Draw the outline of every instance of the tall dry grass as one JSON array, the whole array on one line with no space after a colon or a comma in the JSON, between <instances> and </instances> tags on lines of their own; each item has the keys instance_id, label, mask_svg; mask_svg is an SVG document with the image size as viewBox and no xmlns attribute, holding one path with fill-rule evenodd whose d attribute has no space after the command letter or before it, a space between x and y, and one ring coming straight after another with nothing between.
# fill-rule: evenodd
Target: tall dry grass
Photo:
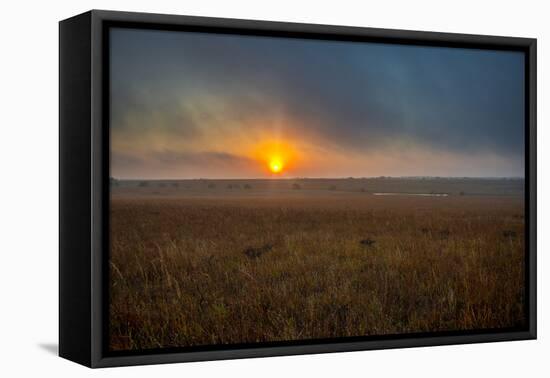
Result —
<instances>
[{"instance_id":1,"label":"tall dry grass","mask_svg":"<svg viewBox=\"0 0 550 378\"><path fill-rule=\"evenodd\" d=\"M115 350L288 340L433 331L510 327L524 325L524 221L521 200L510 197L383 198L365 195L336 197L241 198L147 199L116 198L112 199L110 279L110 348Z\"/></svg>"}]
</instances>

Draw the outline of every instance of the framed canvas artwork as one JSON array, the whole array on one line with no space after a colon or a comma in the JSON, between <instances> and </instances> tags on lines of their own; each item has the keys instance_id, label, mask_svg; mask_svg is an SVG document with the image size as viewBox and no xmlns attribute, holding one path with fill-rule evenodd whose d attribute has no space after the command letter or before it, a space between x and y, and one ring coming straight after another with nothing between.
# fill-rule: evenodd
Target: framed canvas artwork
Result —
<instances>
[{"instance_id":1,"label":"framed canvas artwork","mask_svg":"<svg viewBox=\"0 0 550 378\"><path fill-rule=\"evenodd\" d=\"M92 11L60 22L60 356L95 367L528 339L536 338L536 96L536 43L535 39L420 32L102 11Z\"/></svg>"}]
</instances>

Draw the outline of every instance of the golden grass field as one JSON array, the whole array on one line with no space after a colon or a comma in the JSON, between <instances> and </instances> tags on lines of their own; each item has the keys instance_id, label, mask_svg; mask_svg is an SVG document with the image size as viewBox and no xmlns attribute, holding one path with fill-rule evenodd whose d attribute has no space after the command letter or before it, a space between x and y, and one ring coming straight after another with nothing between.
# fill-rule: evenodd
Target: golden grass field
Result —
<instances>
[{"instance_id":1,"label":"golden grass field","mask_svg":"<svg viewBox=\"0 0 550 378\"><path fill-rule=\"evenodd\" d=\"M110 313L109 347L113 350L124 350L240 343L264 342L437 331L514 327L524 325L524 207L521 195L451 193L448 197L376 196L361 190L340 191L345 183L316 190L305 188L267 192L257 186L230 188L224 183L207 189L181 183L113 188L111 206Z\"/></svg>"}]
</instances>

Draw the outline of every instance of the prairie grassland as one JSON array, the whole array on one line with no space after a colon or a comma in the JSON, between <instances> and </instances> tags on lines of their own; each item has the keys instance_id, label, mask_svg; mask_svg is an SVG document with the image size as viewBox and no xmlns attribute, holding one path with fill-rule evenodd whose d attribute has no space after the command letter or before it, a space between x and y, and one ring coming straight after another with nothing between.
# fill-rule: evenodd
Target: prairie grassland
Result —
<instances>
[{"instance_id":1,"label":"prairie grassland","mask_svg":"<svg viewBox=\"0 0 550 378\"><path fill-rule=\"evenodd\" d=\"M524 325L524 215L521 197L508 196L378 197L367 194L310 194L302 192L261 198L248 195L193 197L153 197L114 195L111 202L110 315L110 349L121 350L274 341L434 331L511 327Z\"/></svg>"}]
</instances>

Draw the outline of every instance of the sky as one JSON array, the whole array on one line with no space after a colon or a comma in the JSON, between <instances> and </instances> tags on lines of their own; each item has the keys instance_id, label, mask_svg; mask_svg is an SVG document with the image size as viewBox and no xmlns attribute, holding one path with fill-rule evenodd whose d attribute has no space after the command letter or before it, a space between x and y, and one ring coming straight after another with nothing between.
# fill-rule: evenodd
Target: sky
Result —
<instances>
[{"instance_id":1,"label":"sky","mask_svg":"<svg viewBox=\"0 0 550 378\"><path fill-rule=\"evenodd\" d=\"M249 178L419 176L497 177L524 177L524 55L519 52L269 37L113 28L110 35L110 94L111 176L123 179Z\"/></svg>"}]
</instances>

